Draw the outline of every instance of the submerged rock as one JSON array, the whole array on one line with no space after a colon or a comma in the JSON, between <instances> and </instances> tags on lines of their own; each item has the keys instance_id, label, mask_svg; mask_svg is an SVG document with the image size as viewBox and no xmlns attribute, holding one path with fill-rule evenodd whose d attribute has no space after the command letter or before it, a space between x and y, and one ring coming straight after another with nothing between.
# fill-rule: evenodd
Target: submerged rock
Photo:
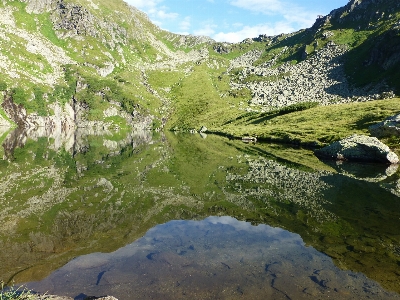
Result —
<instances>
[{"instance_id":1,"label":"submerged rock","mask_svg":"<svg viewBox=\"0 0 400 300\"><path fill-rule=\"evenodd\" d=\"M400 136L400 114L397 115L389 117L382 122L379 123L371 126L368 128L371 135L378 138L384 137L395 136Z\"/></svg>"},{"instance_id":2,"label":"submerged rock","mask_svg":"<svg viewBox=\"0 0 400 300\"><path fill-rule=\"evenodd\" d=\"M328 146L315 151L315 155L321 158L339 160L360 161L369 162L392 163L398 163L399 161L398 156L390 150L388 146L379 141L377 138L360 135L354 135L339 141L335 142Z\"/></svg>"}]
</instances>

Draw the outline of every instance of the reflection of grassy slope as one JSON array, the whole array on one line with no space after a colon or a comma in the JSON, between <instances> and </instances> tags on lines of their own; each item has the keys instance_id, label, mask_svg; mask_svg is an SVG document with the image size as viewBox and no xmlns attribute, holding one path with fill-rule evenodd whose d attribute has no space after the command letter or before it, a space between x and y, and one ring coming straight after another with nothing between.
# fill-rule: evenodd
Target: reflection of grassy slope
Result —
<instances>
[{"instance_id":1,"label":"reflection of grassy slope","mask_svg":"<svg viewBox=\"0 0 400 300\"><path fill-rule=\"evenodd\" d=\"M325 207L353 227L351 232L344 231L331 235L327 234L321 237L321 242L315 247L333 257L339 266L365 273L371 278L378 281L386 288L400 292L400 286L398 278L398 262L400 258L399 248L400 246L398 221L400 209L399 198L380 188L378 184L368 183L344 177L338 176L334 177L327 177L325 181L335 186L327 191L325 197L331 202Z\"/></svg>"},{"instance_id":2,"label":"reflection of grassy slope","mask_svg":"<svg viewBox=\"0 0 400 300\"><path fill-rule=\"evenodd\" d=\"M218 183L216 186L214 175L219 166L226 165L229 161L229 157L237 155L237 150L226 146L224 140L218 137L209 136L206 141L198 135L192 135L186 134L174 136L173 134L168 134L168 139L174 152L167 166L170 171L175 177L177 182L190 187L190 193L201 196L205 193L210 192L219 192Z\"/></svg>"}]
</instances>

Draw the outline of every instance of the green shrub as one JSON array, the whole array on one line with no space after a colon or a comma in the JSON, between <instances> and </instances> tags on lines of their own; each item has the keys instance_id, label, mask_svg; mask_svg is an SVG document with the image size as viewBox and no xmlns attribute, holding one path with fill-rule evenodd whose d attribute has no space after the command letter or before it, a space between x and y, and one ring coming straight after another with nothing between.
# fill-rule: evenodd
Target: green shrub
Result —
<instances>
[{"instance_id":1,"label":"green shrub","mask_svg":"<svg viewBox=\"0 0 400 300\"><path fill-rule=\"evenodd\" d=\"M44 92L41 88L37 87L34 87L33 91L35 96L35 102L37 110L38 115L43 116L47 116L48 114L44 97Z\"/></svg>"},{"instance_id":2,"label":"green shrub","mask_svg":"<svg viewBox=\"0 0 400 300\"><path fill-rule=\"evenodd\" d=\"M38 299L38 296L34 294L30 291L25 288L21 287L14 288L16 287L7 288L5 287L3 282L1 282L0 296L0 300L33 300Z\"/></svg>"},{"instance_id":3,"label":"green shrub","mask_svg":"<svg viewBox=\"0 0 400 300\"><path fill-rule=\"evenodd\" d=\"M153 119L152 125L152 129L155 130L160 129L162 126L162 124L160 120L159 119L155 119L154 121Z\"/></svg>"},{"instance_id":4,"label":"green shrub","mask_svg":"<svg viewBox=\"0 0 400 300\"><path fill-rule=\"evenodd\" d=\"M279 115L282 115L298 111L301 111L316 107L317 106L319 105L318 102L300 102L302 103L298 103L281 108L278 112Z\"/></svg>"},{"instance_id":5,"label":"green shrub","mask_svg":"<svg viewBox=\"0 0 400 300\"><path fill-rule=\"evenodd\" d=\"M27 102L28 98L28 96L26 92L23 88L18 87L12 89L12 96L14 103L19 104L21 104L25 106Z\"/></svg>"},{"instance_id":6,"label":"green shrub","mask_svg":"<svg viewBox=\"0 0 400 300\"><path fill-rule=\"evenodd\" d=\"M0 91L6 91L7 89L7 83L3 82L5 81L0 81Z\"/></svg>"}]
</instances>

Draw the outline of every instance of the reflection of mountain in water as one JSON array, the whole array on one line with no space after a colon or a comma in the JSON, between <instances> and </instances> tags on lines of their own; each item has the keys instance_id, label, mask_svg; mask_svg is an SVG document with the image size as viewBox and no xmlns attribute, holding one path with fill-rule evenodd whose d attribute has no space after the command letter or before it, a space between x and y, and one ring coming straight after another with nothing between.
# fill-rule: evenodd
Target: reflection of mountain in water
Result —
<instances>
[{"instance_id":1,"label":"reflection of mountain in water","mask_svg":"<svg viewBox=\"0 0 400 300\"><path fill-rule=\"evenodd\" d=\"M232 182L234 185L234 190L240 194L246 196L251 196L259 199L269 205L268 199L285 203L291 203L300 207L306 210L308 215L321 222L325 220L334 220L335 216L321 206L327 202L323 197L322 192L329 187L326 183L320 180L321 176L325 176L329 174L328 172L306 172L290 168L271 160L261 158L255 159L247 156L237 158L243 160L249 167L247 174L240 175L227 172L227 182Z\"/></svg>"},{"instance_id":2,"label":"reflection of mountain in water","mask_svg":"<svg viewBox=\"0 0 400 300\"><path fill-rule=\"evenodd\" d=\"M0 204L4 208L1 215L0 242L0 260L5 262L0 267L0 274L7 278L20 271L15 278L17 282L40 279L72 258L82 254L113 251L133 241L155 225L178 219L201 219L211 215L232 216L238 219L280 227L299 234L306 243L330 255L340 267L363 272L386 287L399 292L400 229L397 225L400 217L400 202L397 197L380 187L379 183L363 181L326 171L315 171L299 164L302 151L298 149L296 162L272 159L273 155L268 156L269 145L252 146L210 135L205 140L198 136L175 135L153 136L148 132L113 136L73 134L75 140L73 148L65 149L66 142L57 143L61 148L54 147L55 140L38 136L36 142L26 137L24 147L14 149L14 161L0 164ZM319 161L306 153L304 166L319 165ZM290 158L285 149L280 149L279 155ZM77 136L83 141L78 147Z\"/></svg>"},{"instance_id":3,"label":"reflection of mountain in water","mask_svg":"<svg viewBox=\"0 0 400 300\"><path fill-rule=\"evenodd\" d=\"M5 155L4 159L13 159L14 152L15 148L23 148L28 139L36 141L40 138L45 138L52 142L48 146L49 149L56 151L63 149L68 153L73 154L87 152L89 147L88 138L90 136L100 136L105 137L104 144L110 151L114 151L114 155L119 153L118 149L123 148L130 144L135 147L141 144L151 142L152 133L146 130L135 131L127 133L123 139L117 141L107 140L107 136L112 137L116 133L109 130L98 127L77 128L47 127L25 128L18 127L10 133L8 135L3 144Z\"/></svg>"}]
</instances>

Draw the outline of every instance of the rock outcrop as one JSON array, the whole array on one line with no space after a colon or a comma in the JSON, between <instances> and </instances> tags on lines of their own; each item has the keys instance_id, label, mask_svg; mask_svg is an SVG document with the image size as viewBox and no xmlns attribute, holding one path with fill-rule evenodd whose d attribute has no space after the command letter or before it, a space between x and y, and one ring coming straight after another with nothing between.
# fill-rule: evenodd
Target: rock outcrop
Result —
<instances>
[{"instance_id":1,"label":"rock outcrop","mask_svg":"<svg viewBox=\"0 0 400 300\"><path fill-rule=\"evenodd\" d=\"M26 122L27 113L25 108L20 104L19 105L14 103L12 96L10 94L6 94L4 97L3 103L1 105L8 117L17 124L18 127L29 127L27 121Z\"/></svg>"},{"instance_id":2,"label":"rock outcrop","mask_svg":"<svg viewBox=\"0 0 400 300\"><path fill-rule=\"evenodd\" d=\"M398 163L399 159L396 154L389 149L390 148L374 137L369 137L361 135L354 135L339 141L335 142L328 146L315 151L317 157L325 159L343 160L354 161L369 162L388 163Z\"/></svg>"},{"instance_id":3,"label":"rock outcrop","mask_svg":"<svg viewBox=\"0 0 400 300\"><path fill-rule=\"evenodd\" d=\"M376 124L369 127L369 131L371 135L378 138L394 136L400 136L400 114L397 115L389 117L382 122Z\"/></svg>"}]
</instances>

